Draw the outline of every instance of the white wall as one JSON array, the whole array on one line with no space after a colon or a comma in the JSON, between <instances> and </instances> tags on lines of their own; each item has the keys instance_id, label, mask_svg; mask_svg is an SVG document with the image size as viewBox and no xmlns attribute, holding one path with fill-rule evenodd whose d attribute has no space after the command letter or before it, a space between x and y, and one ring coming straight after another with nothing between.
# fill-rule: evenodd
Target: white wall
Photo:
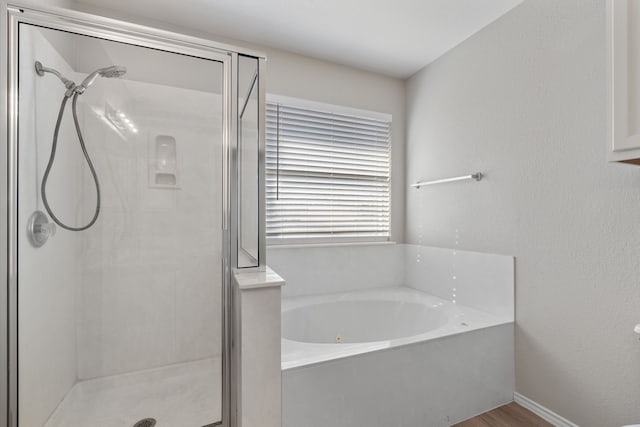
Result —
<instances>
[{"instance_id":1,"label":"white wall","mask_svg":"<svg viewBox=\"0 0 640 427\"><path fill-rule=\"evenodd\" d=\"M601 0L529 0L411 78L407 87L408 134L407 179L438 178L482 170L488 177L483 182L451 184L407 191L407 238L408 242L516 255L516 390L583 427L610 427L640 422L640 344L631 329L640 319L638 281L640 274L640 229L637 222L640 203L640 169L635 166L607 163L605 131L605 2Z\"/></svg>"},{"instance_id":2,"label":"white wall","mask_svg":"<svg viewBox=\"0 0 640 427\"><path fill-rule=\"evenodd\" d=\"M390 114L393 116L392 143L392 180L391 225L392 241L404 242L405 175L404 170L405 148L405 120L404 81L397 79L337 64L262 46L256 46L243 42L226 39L222 37L140 17L125 15L106 9L98 9L75 3L74 7L79 10L187 34L259 50L267 54L267 93L304 99Z\"/></svg>"},{"instance_id":3,"label":"white wall","mask_svg":"<svg viewBox=\"0 0 640 427\"><path fill-rule=\"evenodd\" d=\"M40 3L47 6L60 7L71 7L73 4L73 0L39 0Z\"/></svg>"}]
</instances>

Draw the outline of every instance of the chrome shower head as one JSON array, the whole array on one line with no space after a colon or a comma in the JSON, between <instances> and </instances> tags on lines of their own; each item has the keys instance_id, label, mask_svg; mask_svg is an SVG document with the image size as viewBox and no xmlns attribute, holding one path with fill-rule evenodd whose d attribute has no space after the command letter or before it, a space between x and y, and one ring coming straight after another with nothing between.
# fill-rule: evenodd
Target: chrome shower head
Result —
<instances>
[{"instance_id":1,"label":"chrome shower head","mask_svg":"<svg viewBox=\"0 0 640 427\"><path fill-rule=\"evenodd\" d=\"M122 66L115 65L113 66L107 67L99 69L90 74L85 78L81 84L77 86L76 91L79 93L83 93L90 85L94 83L98 76L106 78L115 78L123 76L127 72L126 68Z\"/></svg>"},{"instance_id":2,"label":"chrome shower head","mask_svg":"<svg viewBox=\"0 0 640 427\"><path fill-rule=\"evenodd\" d=\"M115 78L123 76L127 71L126 67L122 66L115 65L109 67L98 70L100 76L107 78Z\"/></svg>"},{"instance_id":3,"label":"chrome shower head","mask_svg":"<svg viewBox=\"0 0 640 427\"><path fill-rule=\"evenodd\" d=\"M72 96L73 93L82 94L96 80L98 76L106 78L115 78L120 77L126 73L127 71L125 67L116 65L99 69L88 75L81 84L77 85L70 80L63 76L55 69L44 67L40 61L35 61L35 67L36 73L40 76L44 76L45 73L49 73L53 74L59 78L68 90L67 91L66 96Z\"/></svg>"}]
</instances>

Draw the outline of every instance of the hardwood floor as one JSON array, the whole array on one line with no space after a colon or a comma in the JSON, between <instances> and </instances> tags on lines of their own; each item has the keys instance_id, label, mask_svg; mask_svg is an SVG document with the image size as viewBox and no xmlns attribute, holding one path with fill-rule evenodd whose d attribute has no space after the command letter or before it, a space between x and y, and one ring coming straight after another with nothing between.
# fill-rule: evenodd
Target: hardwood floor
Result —
<instances>
[{"instance_id":1,"label":"hardwood floor","mask_svg":"<svg viewBox=\"0 0 640 427\"><path fill-rule=\"evenodd\" d=\"M552 427L554 426L533 413L514 402L477 416L461 423L456 424L451 427Z\"/></svg>"}]
</instances>

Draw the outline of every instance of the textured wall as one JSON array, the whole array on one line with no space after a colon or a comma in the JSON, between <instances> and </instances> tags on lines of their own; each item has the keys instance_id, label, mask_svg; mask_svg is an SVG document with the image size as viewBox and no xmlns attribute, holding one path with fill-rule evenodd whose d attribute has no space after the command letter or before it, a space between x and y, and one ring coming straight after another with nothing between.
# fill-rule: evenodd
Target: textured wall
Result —
<instances>
[{"instance_id":1,"label":"textured wall","mask_svg":"<svg viewBox=\"0 0 640 427\"><path fill-rule=\"evenodd\" d=\"M605 112L605 0L529 0L410 79L407 86L407 181L444 177L481 170L487 173L487 179L479 183L458 183L407 191L407 241L415 243L516 255L516 390L583 427L611 427L640 422L640 343L631 328L640 320L640 228L638 224L640 201L640 168L606 162Z\"/></svg>"}]
</instances>

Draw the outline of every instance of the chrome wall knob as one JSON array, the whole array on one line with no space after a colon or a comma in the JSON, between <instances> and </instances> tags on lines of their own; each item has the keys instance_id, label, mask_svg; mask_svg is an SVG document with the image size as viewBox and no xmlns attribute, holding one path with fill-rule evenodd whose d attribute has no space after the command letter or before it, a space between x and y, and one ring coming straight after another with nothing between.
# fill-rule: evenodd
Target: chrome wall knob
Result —
<instances>
[{"instance_id":1,"label":"chrome wall knob","mask_svg":"<svg viewBox=\"0 0 640 427\"><path fill-rule=\"evenodd\" d=\"M43 246L51 236L55 235L56 231L56 227L54 223L50 222L47 216L41 211L35 211L30 217L28 223L28 236L32 245L37 248Z\"/></svg>"}]
</instances>

